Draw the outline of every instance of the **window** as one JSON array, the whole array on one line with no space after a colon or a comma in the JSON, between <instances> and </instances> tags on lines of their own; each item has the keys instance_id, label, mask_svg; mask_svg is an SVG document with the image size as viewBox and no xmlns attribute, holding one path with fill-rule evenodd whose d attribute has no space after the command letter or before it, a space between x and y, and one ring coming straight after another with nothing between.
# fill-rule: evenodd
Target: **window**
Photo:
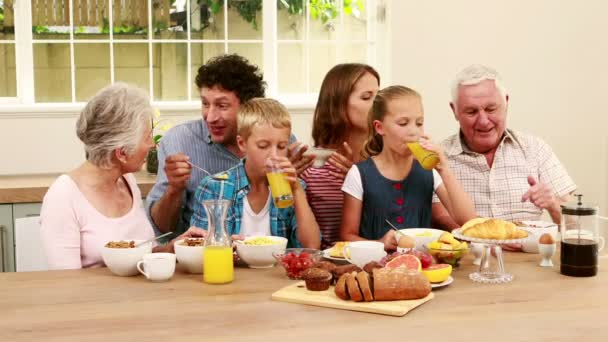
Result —
<instances>
[{"instance_id":1,"label":"window","mask_svg":"<svg viewBox=\"0 0 608 342\"><path fill-rule=\"evenodd\" d=\"M319 89L323 76L334 64L347 61L379 64L376 33L381 22L377 20L377 6L384 6L382 0L24 0L0 0L4 20L0 20L0 76L0 98L15 98L26 104L56 102L65 103L85 101L106 84L116 81L132 83L148 90L154 101L198 101L198 93L194 81L199 66L212 57L224 53L238 53L261 67L268 85L268 96L314 94ZM17 13L30 13L22 23L13 23L12 6L17 7ZM15 69L27 71L19 80L17 85ZM15 52L15 45L23 48Z\"/></svg>"}]
</instances>

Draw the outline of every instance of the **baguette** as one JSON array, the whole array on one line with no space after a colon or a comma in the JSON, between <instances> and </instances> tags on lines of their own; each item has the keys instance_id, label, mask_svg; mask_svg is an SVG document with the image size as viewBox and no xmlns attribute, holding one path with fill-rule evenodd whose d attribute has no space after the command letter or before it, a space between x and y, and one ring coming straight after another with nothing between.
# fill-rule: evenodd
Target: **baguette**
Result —
<instances>
[{"instance_id":1,"label":"baguette","mask_svg":"<svg viewBox=\"0 0 608 342\"><path fill-rule=\"evenodd\" d=\"M363 296L361 292L361 290L358 283L356 279L356 276L357 272L352 272L354 273L350 273L346 274L346 287L351 299L356 302L364 301L363 300Z\"/></svg>"},{"instance_id":2,"label":"baguette","mask_svg":"<svg viewBox=\"0 0 608 342\"><path fill-rule=\"evenodd\" d=\"M370 302L374 300L371 279L369 275L366 271L361 271L356 274L356 278L364 298L365 302Z\"/></svg>"},{"instance_id":3,"label":"baguette","mask_svg":"<svg viewBox=\"0 0 608 342\"><path fill-rule=\"evenodd\" d=\"M403 268L391 269L382 268L373 270L373 295L375 300L381 301L418 299L426 297L431 291L431 286L427 278L420 272Z\"/></svg>"}]
</instances>

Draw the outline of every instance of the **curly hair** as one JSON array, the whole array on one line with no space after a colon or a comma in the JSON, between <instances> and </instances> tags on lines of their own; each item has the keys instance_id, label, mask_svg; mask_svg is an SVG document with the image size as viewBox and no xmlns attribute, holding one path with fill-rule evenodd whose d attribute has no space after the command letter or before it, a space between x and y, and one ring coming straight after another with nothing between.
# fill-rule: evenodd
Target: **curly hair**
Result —
<instances>
[{"instance_id":1,"label":"curly hair","mask_svg":"<svg viewBox=\"0 0 608 342\"><path fill-rule=\"evenodd\" d=\"M225 90L234 92L241 104L253 98L265 96L265 91L266 83L263 79L262 73L256 65L250 64L248 60L241 56L236 54L226 54L211 58L209 61L199 68L195 81L196 85L200 89L204 87L209 88L218 86Z\"/></svg>"}]
</instances>

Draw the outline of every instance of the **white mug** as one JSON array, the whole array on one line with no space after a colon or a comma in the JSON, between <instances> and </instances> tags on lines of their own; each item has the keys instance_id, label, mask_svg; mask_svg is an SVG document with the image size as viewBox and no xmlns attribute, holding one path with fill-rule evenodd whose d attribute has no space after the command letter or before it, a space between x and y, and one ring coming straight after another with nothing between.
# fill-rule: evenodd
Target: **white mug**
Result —
<instances>
[{"instance_id":1,"label":"white mug","mask_svg":"<svg viewBox=\"0 0 608 342\"><path fill-rule=\"evenodd\" d=\"M557 241L558 226L555 224L542 227L530 227L526 230L530 233L527 239L524 240L522 244L522 251L528 253L539 253L538 243L539 243L540 236L546 233L550 234L553 239L553 241Z\"/></svg>"},{"instance_id":2,"label":"white mug","mask_svg":"<svg viewBox=\"0 0 608 342\"><path fill-rule=\"evenodd\" d=\"M384 244L380 242L376 241L356 241L354 242L350 242L344 249L344 256L346 260L355 265L361 268L368 263L372 261L378 261L388 254L384 250Z\"/></svg>"},{"instance_id":3,"label":"white mug","mask_svg":"<svg viewBox=\"0 0 608 342\"><path fill-rule=\"evenodd\" d=\"M148 279L152 281L167 281L173 276L176 264L176 256L172 253L149 253L144 255L142 260L137 263L137 269Z\"/></svg>"}]
</instances>

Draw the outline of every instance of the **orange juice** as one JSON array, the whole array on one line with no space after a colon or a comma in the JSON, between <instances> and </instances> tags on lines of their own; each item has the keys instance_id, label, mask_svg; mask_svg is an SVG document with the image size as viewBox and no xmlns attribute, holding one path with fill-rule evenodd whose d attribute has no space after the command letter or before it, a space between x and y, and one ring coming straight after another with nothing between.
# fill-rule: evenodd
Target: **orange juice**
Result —
<instances>
[{"instance_id":1,"label":"orange juice","mask_svg":"<svg viewBox=\"0 0 608 342\"><path fill-rule=\"evenodd\" d=\"M203 254L203 282L211 284L222 284L232 282L234 278L233 251L232 247L228 246L205 246Z\"/></svg>"},{"instance_id":2,"label":"orange juice","mask_svg":"<svg viewBox=\"0 0 608 342\"><path fill-rule=\"evenodd\" d=\"M432 170L439 162L439 157L436 152L429 151L425 149L421 146L419 142L408 142L407 145L410 150L414 156L418 161L423 168L427 170Z\"/></svg>"},{"instance_id":3,"label":"orange juice","mask_svg":"<svg viewBox=\"0 0 608 342\"><path fill-rule=\"evenodd\" d=\"M293 197L291 187L289 183L282 172L271 172L266 174L270 187L274 203L277 208L285 208L289 207L293 205Z\"/></svg>"}]
</instances>

